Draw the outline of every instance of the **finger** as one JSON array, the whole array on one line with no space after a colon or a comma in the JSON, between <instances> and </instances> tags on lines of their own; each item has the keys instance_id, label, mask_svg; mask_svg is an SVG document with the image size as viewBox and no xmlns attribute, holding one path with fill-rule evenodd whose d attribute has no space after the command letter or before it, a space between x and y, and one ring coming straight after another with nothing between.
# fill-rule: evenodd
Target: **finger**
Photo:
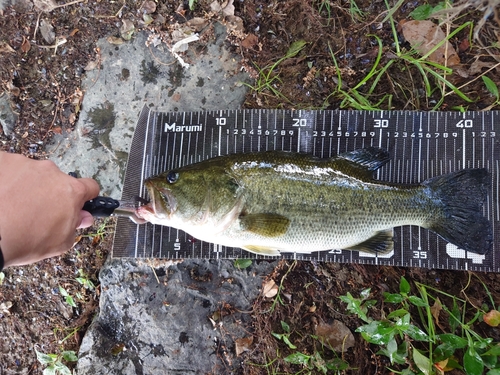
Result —
<instances>
[{"instance_id":1,"label":"finger","mask_svg":"<svg viewBox=\"0 0 500 375\"><path fill-rule=\"evenodd\" d=\"M83 211L80 211L80 223L77 227L77 229L82 228L86 228L92 226L94 222L94 218L93 217L89 212L85 211L81 210Z\"/></svg>"},{"instance_id":2,"label":"finger","mask_svg":"<svg viewBox=\"0 0 500 375\"><path fill-rule=\"evenodd\" d=\"M83 195L84 201L86 201L92 199L98 196L99 194L100 188L98 184L94 179L88 178L81 178L77 180L84 185L85 189L84 196Z\"/></svg>"}]
</instances>

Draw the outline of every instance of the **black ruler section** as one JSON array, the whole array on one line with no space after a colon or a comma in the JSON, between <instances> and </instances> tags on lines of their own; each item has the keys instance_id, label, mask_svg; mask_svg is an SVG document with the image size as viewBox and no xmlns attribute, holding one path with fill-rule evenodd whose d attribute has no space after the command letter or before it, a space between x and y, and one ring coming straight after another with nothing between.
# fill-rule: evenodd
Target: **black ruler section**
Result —
<instances>
[{"instance_id":1,"label":"black ruler section","mask_svg":"<svg viewBox=\"0 0 500 375\"><path fill-rule=\"evenodd\" d=\"M390 151L391 161L377 172L376 179L405 184L421 182L434 176L448 173L465 168L487 168L491 175L491 189L483 213L493 225L495 243L493 251L486 255L468 253L448 243L434 234L420 227L410 226L394 228L395 248L390 254L382 256L337 249L309 254L283 253L283 258L294 259L433 268L500 272L499 210L500 146L500 111L458 113L454 112L365 111L237 110L227 111L166 113L152 112L145 108L141 114L131 148L122 198L128 200L135 195L146 195L143 185L144 178L171 169L221 155L269 150L283 150L308 153L324 158L340 153L370 146L382 147ZM148 224L139 226L124 218L118 220L113 250L113 257L190 258L264 258L237 248L231 248L198 241L185 233L176 229Z\"/></svg>"}]
</instances>

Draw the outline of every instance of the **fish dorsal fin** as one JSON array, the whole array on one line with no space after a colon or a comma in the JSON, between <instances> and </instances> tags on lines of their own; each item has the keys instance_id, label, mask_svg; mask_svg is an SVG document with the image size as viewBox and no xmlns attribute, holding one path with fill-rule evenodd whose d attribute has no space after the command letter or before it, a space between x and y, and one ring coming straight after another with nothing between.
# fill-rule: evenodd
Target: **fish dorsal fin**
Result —
<instances>
[{"instance_id":1,"label":"fish dorsal fin","mask_svg":"<svg viewBox=\"0 0 500 375\"><path fill-rule=\"evenodd\" d=\"M242 247L243 249L256 254L263 255L274 256L278 256L280 255L280 251L274 248L258 245L246 245Z\"/></svg>"},{"instance_id":2,"label":"fish dorsal fin","mask_svg":"<svg viewBox=\"0 0 500 375\"><path fill-rule=\"evenodd\" d=\"M286 233L290 223L289 219L281 215L272 213L258 213L254 214L243 214L239 217L241 230L251 232L266 237L277 237Z\"/></svg>"},{"instance_id":3,"label":"fish dorsal fin","mask_svg":"<svg viewBox=\"0 0 500 375\"><path fill-rule=\"evenodd\" d=\"M373 172L381 167L390 160L389 154L385 149L374 147L369 147L360 149L340 154L332 161L341 169L346 168L349 173L353 173L359 177L371 178Z\"/></svg>"},{"instance_id":4,"label":"fish dorsal fin","mask_svg":"<svg viewBox=\"0 0 500 375\"><path fill-rule=\"evenodd\" d=\"M393 237L393 230L392 229L375 233L375 235L364 241L358 244L346 248L346 250L352 250L361 251L369 253L382 254L386 254L393 250L394 246Z\"/></svg>"}]
</instances>

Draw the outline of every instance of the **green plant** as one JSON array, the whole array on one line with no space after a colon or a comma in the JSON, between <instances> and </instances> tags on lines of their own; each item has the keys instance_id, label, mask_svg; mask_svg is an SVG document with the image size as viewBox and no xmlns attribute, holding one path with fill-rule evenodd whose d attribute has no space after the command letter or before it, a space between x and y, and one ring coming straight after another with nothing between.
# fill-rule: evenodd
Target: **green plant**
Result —
<instances>
[{"instance_id":1,"label":"green plant","mask_svg":"<svg viewBox=\"0 0 500 375\"><path fill-rule=\"evenodd\" d=\"M342 99L339 108L351 108L361 110L379 110L385 102L385 108L391 109L393 94L386 94L374 101L373 99L376 86L384 76L390 77L389 71L394 64L398 65L399 71L408 71L411 76L410 68L416 69L423 82L426 98L430 98L435 92L439 93L439 97L432 109L438 109L442 104L446 96L452 93L456 94L462 100L469 103L474 102L447 78L454 72L451 68L429 60L429 56L451 39L458 33L467 28L472 32L473 26L472 22L466 22L459 26L444 39L438 43L428 52L420 58L415 50L406 51L401 48L398 37L396 23L393 17L394 13L403 2L401 0L391 9L387 1L388 14L385 19L390 23L395 51L385 55L392 56L385 64L381 63L384 50L381 39L375 35L371 35L376 39L378 50L374 63L368 73L355 85L347 90L343 88L340 68L333 52L330 47L330 53L336 69L338 82L337 87L324 101L324 107L329 106L329 99L333 97ZM405 88L401 88L404 93L409 91ZM397 82L392 84L398 86Z\"/></svg>"},{"instance_id":2,"label":"green plant","mask_svg":"<svg viewBox=\"0 0 500 375\"><path fill-rule=\"evenodd\" d=\"M281 325L283 333L270 332L277 339L284 342L290 350L295 350L282 360L288 363L302 366L305 372L310 373L313 371L319 371L325 375L329 370L338 371L346 370L350 367L348 363L337 357L332 359L326 360L320 351L316 350L311 354L307 354L300 351L295 351L297 346L292 343L290 339L292 332L289 325L285 322L281 320ZM317 339L317 337L311 335L312 338ZM321 348L324 348L323 344L321 344Z\"/></svg>"},{"instance_id":3,"label":"green plant","mask_svg":"<svg viewBox=\"0 0 500 375\"><path fill-rule=\"evenodd\" d=\"M355 314L365 323L356 329L366 341L381 348L377 353L388 357L393 365L398 365L404 369L400 371L390 370L400 374L439 375L448 369L457 368L464 371L468 375L482 375L485 367L489 370L488 375L500 375L500 363L498 359L500 352L500 345L489 338L484 338L473 330L473 325L481 320L491 325L500 323L500 312L493 313L477 308L471 318L469 314L471 305L467 301L415 281L415 286L418 291L418 296L410 294L411 286L405 278L401 277L398 293L384 293L384 303L390 311L381 310L381 319L375 319L368 314L369 308L374 306L373 300L369 300L370 289L364 290L360 298L355 298L349 293L339 298L346 303L348 311ZM437 333L436 324L442 331L445 327L438 322L442 314L448 317L448 332ZM449 301L449 307L441 301L440 297ZM487 290L493 307L494 302ZM389 307L393 305L398 305L393 309Z\"/></svg>"},{"instance_id":4,"label":"green plant","mask_svg":"<svg viewBox=\"0 0 500 375\"><path fill-rule=\"evenodd\" d=\"M194 10L197 0L189 0L188 4L189 6L189 8L191 11Z\"/></svg>"},{"instance_id":5,"label":"green plant","mask_svg":"<svg viewBox=\"0 0 500 375\"><path fill-rule=\"evenodd\" d=\"M239 269L244 269L249 267L252 263L252 259L236 259L234 262L234 266Z\"/></svg>"},{"instance_id":6,"label":"green plant","mask_svg":"<svg viewBox=\"0 0 500 375\"><path fill-rule=\"evenodd\" d=\"M490 110L494 107L500 105L500 95L499 90L495 82L485 75L481 76L481 77L488 91L494 96L495 100L496 101L486 108L483 110Z\"/></svg>"},{"instance_id":7,"label":"green plant","mask_svg":"<svg viewBox=\"0 0 500 375\"><path fill-rule=\"evenodd\" d=\"M63 360L67 362L76 362L78 359L76 353L73 351L64 351L59 354L46 354L38 351L35 348L37 359L41 364L47 366L43 371L43 375L55 375L59 374L66 375L71 375L72 373L70 369L63 362Z\"/></svg>"},{"instance_id":8,"label":"green plant","mask_svg":"<svg viewBox=\"0 0 500 375\"><path fill-rule=\"evenodd\" d=\"M290 101L286 96L282 94L278 86L283 84L276 70L280 64L286 60L295 56L305 47L307 43L303 39L292 43L285 55L274 63L261 68L256 65L258 72L258 77L254 85L243 83L245 85L255 92L269 95L269 94L283 99L290 103Z\"/></svg>"},{"instance_id":9,"label":"green plant","mask_svg":"<svg viewBox=\"0 0 500 375\"><path fill-rule=\"evenodd\" d=\"M61 295L65 298L66 303L72 307L77 307L75 302L72 296L68 293L66 289L61 286L59 286L59 290Z\"/></svg>"},{"instance_id":10,"label":"green plant","mask_svg":"<svg viewBox=\"0 0 500 375\"><path fill-rule=\"evenodd\" d=\"M76 281L82 285L85 289L91 290L91 291L95 289L95 285L94 284L88 277L89 276L84 273L83 269L78 269L79 277L76 278Z\"/></svg>"}]
</instances>

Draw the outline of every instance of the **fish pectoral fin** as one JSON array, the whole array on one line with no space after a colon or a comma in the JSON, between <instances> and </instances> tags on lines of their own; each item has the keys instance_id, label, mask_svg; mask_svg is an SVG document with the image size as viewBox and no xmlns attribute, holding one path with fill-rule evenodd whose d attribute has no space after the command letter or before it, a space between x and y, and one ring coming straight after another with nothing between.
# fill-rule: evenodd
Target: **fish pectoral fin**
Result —
<instances>
[{"instance_id":1,"label":"fish pectoral fin","mask_svg":"<svg viewBox=\"0 0 500 375\"><path fill-rule=\"evenodd\" d=\"M278 214L270 213L259 213L255 214L243 214L239 216L241 230L251 232L266 237L277 237L286 233L290 224L290 219Z\"/></svg>"},{"instance_id":2,"label":"fish pectoral fin","mask_svg":"<svg viewBox=\"0 0 500 375\"><path fill-rule=\"evenodd\" d=\"M274 256L278 256L280 255L280 251L275 248L268 247L259 245L246 245L242 247L243 249L256 254L263 255Z\"/></svg>"},{"instance_id":3,"label":"fish pectoral fin","mask_svg":"<svg viewBox=\"0 0 500 375\"><path fill-rule=\"evenodd\" d=\"M383 231L378 232L373 236L366 240L358 244L357 244L345 249L348 250L352 250L361 251L369 253L382 254L386 254L393 250L394 246L393 237L393 231L392 229Z\"/></svg>"}]
</instances>

